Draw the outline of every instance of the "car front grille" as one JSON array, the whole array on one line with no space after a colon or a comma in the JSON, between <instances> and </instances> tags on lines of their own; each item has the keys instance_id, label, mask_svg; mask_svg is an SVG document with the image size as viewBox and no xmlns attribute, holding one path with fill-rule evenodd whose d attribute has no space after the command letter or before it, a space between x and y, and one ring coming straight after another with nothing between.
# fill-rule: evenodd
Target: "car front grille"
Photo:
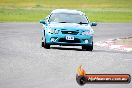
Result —
<instances>
[{"instance_id":1,"label":"car front grille","mask_svg":"<svg viewBox=\"0 0 132 88\"><path fill-rule=\"evenodd\" d=\"M69 34L76 35L80 32L76 31L61 31L63 35L64 34Z\"/></svg>"},{"instance_id":2,"label":"car front grille","mask_svg":"<svg viewBox=\"0 0 132 88\"><path fill-rule=\"evenodd\" d=\"M72 43L80 43L80 39L75 38L74 40L66 40L65 38L61 38L60 37L59 42L63 42Z\"/></svg>"}]
</instances>

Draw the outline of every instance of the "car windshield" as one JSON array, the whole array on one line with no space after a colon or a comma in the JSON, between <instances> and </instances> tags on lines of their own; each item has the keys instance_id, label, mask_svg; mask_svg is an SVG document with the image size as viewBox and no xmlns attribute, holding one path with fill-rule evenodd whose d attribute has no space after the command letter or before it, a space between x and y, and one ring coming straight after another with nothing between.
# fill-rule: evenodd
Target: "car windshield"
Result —
<instances>
[{"instance_id":1,"label":"car windshield","mask_svg":"<svg viewBox=\"0 0 132 88\"><path fill-rule=\"evenodd\" d=\"M51 14L49 21L49 22L53 22L66 23L79 23L83 24L84 22L84 24L88 23L88 22L85 16L83 15L78 14L64 13L55 13Z\"/></svg>"}]
</instances>

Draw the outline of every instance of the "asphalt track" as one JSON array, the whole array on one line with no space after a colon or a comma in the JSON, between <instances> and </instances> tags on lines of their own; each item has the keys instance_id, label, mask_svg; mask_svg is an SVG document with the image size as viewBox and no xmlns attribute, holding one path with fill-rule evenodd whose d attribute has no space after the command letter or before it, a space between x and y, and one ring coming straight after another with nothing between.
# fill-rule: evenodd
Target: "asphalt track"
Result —
<instances>
[{"instance_id":1,"label":"asphalt track","mask_svg":"<svg viewBox=\"0 0 132 88\"><path fill-rule=\"evenodd\" d=\"M132 88L132 82L129 84L87 84L83 86L79 86L76 82L75 78L76 76L76 70L79 65L82 65L86 72L90 74L99 74L97 73L105 74L109 73L114 74L128 74L132 75L132 53L130 52L124 52L112 50L95 46L93 52L83 51L81 51L81 47L79 47L73 46L75 47L67 46L52 46L52 49L46 50L48 49L45 49L40 46L41 36L41 31L42 27L41 24L37 23L0 23L0 88ZM132 24L130 23L98 23L97 27L93 27L95 32L94 42L121 37L128 37L132 36Z\"/></svg>"}]
</instances>

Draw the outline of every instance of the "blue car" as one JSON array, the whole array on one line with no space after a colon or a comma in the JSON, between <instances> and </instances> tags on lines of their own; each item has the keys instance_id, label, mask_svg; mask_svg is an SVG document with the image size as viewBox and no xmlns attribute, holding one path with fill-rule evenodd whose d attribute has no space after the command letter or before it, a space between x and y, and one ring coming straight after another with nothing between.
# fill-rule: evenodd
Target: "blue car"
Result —
<instances>
[{"instance_id":1,"label":"blue car","mask_svg":"<svg viewBox=\"0 0 132 88\"><path fill-rule=\"evenodd\" d=\"M47 16L45 20L40 20L40 24L41 22L43 27L42 32L42 47L47 48L45 49L50 49L50 45L57 45L74 46L82 46L83 51L84 50L91 51L93 50L93 36L94 32L91 26L95 26L98 25L94 22L91 23L83 12L76 10L61 9L57 9L55 10L54 10Z\"/></svg>"}]
</instances>

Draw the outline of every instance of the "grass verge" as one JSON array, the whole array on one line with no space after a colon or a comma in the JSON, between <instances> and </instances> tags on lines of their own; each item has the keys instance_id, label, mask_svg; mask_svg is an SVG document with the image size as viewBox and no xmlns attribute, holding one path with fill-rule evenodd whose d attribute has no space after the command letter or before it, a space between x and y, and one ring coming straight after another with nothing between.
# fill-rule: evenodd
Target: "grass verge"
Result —
<instances>
[{"instance_id":1,"label":"grass verge","mask_svg":"<svg viewBox=\"0 0 132 88\"><path fill-rule=\"evenodd\" d=\"M86 14L90 19L90 21L103 22L132 22L132 4L131 6L132 0L77 0L79 1L73 0L37 0L0 0L0 22L37 22L41 19L45 18L50 12L52 10L56 8L62 8L77 9L85 12Z\"/></svg>"},{"instance_id":2,"label":"grass verge","mask_svg":"<svg viewBox=\"0 0 132 88\"><path fill-rule=\"evenodd\" d=\"M40 8L32 9L10 9L0 8L0 22L37 22L41 19L43 19L49 14L52 9L38 9ZM103 9L81 9L81 11L85 12L88 17L89 17L90 21L103 22L132 22L132 11L120 10L116 10L116 11L109 9L101 10Z\"/></svg>"}]
</instances>

